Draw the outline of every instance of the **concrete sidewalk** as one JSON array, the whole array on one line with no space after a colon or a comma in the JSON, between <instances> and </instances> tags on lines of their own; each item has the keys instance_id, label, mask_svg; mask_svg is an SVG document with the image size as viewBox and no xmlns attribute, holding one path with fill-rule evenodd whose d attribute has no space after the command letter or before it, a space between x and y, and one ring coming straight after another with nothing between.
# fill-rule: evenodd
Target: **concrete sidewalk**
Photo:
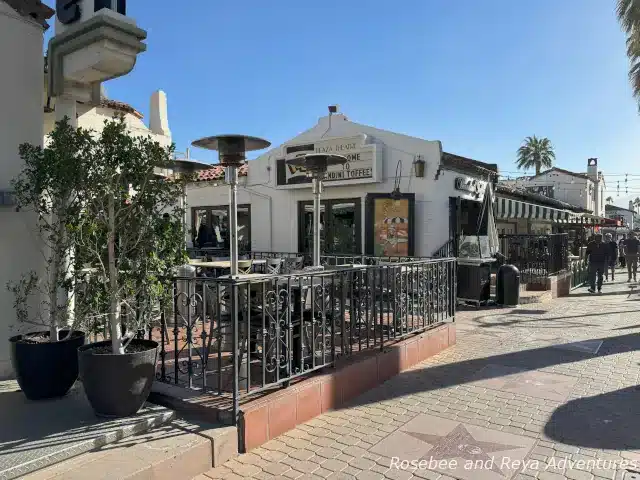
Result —
<instances>
[{"instance_id":1,"label":"concrete sidewalk","mask_svg":"<svg viewBox=\"0 0 640 480\"><path fill-rule=\"evenodd\" d=\"M197 478L197 480L251 478L407 479L411 478L487 480L496 479L633 479L629 471L640 471L640 364L640 295L625 282L605 283L602 295L589 295L584 287L576 291L568 298L512 309L465 312L458 314L458 344L356 399L350 406L321 416ZM617 278L626 278L620 271Z\"/></svg>"}]
</instances>

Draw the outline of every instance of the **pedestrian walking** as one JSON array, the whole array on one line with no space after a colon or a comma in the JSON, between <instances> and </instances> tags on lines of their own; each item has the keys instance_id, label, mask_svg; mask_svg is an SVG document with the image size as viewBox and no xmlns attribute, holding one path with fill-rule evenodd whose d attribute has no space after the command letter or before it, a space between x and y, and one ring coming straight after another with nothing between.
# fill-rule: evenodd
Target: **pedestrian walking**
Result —
<instances>
[{"instance_id":1,"label":"pedestrian walking","mask_svg":"<svg viewBox=\"0 0 640 480\"><path fill-rule=\"evenodd\" d=\"M626 236L627 235L623 234L621 239L619 242L619 248L620 264L622 268L626 268L626 261L624 251L624 247L626 240Z\"/></svg>"},{"instance_id":2,"label":"pedestrian walking","mask_svg":"<svg viewBox=\"0 0 640 480\"><path fill-rule=\"evenodd\" d=\"M609 254L605 271L605 280L608 281L609 273L609 268L611 271L611 280L614 281L615 279L615 269L617 264L618 254L618 245L613 238L611 233L607 233L605 237L607 245L609 249Z\"/></svg>"},{"instance_id":3,"label":"pedestrian walking","mask_svg":"<svg viewBox=\"0 0 640 480\"><path fill-rule=\"evenodd\" d=\"M604 243L601 234L596 234L593 240L588 243L586 251L586 255L588 259L588 273L589 287L588 291L591 293L595 293L597 285L597 293L601 293L603 281L603 276L608 264L608 259L610 252L610 247Z\"/></svg>"},{"instance_id":4,"label":"pedestrian walking","mask_svg":"<svg viewBox=\"0 0 640 480\"><path fill-rule=\"evenodd\" d=\"M637 281L638 257L640 253L640 240L637 239L636 232L630 232L628 237L625 242L624 246L628 275L628 282L635 281Z\"/></svg>"}]
</instances>

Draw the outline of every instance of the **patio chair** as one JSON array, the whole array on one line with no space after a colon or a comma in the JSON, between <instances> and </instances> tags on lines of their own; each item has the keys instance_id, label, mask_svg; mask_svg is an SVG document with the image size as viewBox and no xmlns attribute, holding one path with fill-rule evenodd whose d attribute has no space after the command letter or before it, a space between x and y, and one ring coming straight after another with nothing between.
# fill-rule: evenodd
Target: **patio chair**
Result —
<instances>
[{"instance_id":1,"label":"patio chair","mask_svg":"<svg viewBox=\"0 0 640 480\"><path fill-rule=\"evenodd\" d=\"M267 273L276 275L281 273L282 266L283 262L283 258L269 258L266 265L267 267Z\"/></svg>"},{"instance_id":2,"label":"patio chair","mask_svg":"<svg viewBox=\"0 0 640 480\"><path fill-rule=\"evenodd\" d=\"M252 273L253 261L251 260L239 260L238 263L238 273L241 274L250 274Z\"/></svg>"}]
</instances>

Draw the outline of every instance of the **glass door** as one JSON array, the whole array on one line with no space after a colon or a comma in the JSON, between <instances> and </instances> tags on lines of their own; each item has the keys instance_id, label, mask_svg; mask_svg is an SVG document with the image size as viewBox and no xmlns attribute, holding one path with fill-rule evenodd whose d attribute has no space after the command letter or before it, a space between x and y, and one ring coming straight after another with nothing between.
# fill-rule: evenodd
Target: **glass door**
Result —
<instances>
[{"instance_id":1,"label":"glass door","mask_svg":"<svg viewBox=\"0 0 640 480\"><path fill-rule=\"evenodd\" d=\"M320 231L322 254L361 254L361 203L360 198L355 199L325 200L321 202ZM299 252L304 253L313 253L313 202L309 201L299 202Z\"/></svg>"}]
</instances>

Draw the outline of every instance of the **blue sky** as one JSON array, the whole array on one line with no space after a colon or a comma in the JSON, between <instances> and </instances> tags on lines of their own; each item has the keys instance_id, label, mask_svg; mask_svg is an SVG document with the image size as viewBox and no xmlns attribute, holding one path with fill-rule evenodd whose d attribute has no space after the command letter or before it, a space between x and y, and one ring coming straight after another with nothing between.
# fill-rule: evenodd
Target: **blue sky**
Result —
<instances>
[{"instance_id":1,"label":"blue sky","mask_svg":"<svg viewBox=\"0 0 640 480\"><path fill-rule=\"evenodd\" d=\"M628 81L624 37L615 18L615 0L537 0L533 2L506 0L327 0L319 1L197 0L164 2L129 1L129 12L148 33L148 46L131 75L106 83L109 97L130 103L146 114L152 90L165 89L169 102L170 127L179 151L183 151L197 137L222 133L245 133L264 137L277 144L312 126L336 102L351 120L432 140L441 140L446 151L497 164L505 175L515 171L515 153L525 135L548 136L556 148L557 165L571 170L584 171L587 157L598 157L613 197L616 182L629 172L630 194L640 195L640 122ZM198 159L216 161L208 152L197 151Z\"/></svg>"}]
</instances>

